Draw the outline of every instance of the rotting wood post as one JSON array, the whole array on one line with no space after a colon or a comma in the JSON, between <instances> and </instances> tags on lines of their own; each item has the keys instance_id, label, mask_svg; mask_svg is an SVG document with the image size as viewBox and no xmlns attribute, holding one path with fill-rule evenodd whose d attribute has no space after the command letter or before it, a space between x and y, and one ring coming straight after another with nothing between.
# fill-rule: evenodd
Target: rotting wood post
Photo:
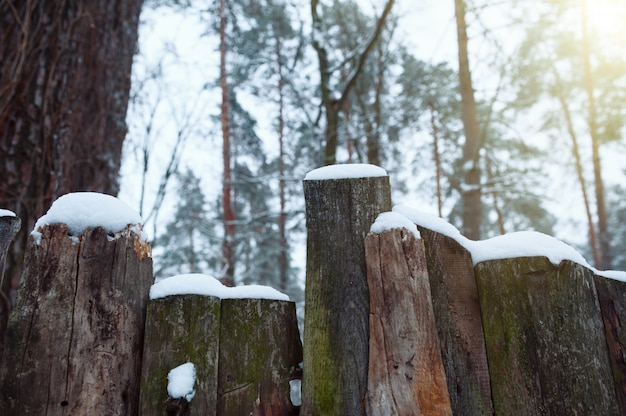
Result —
<instances>
[{"instance_id":1,"label":"rotting wood post","mask_svg":"<svg viewBox=\"0 0 626 416\"><path fill-rule=\"evenodd\" d=\"M570 261L562 261L557 267L544 257L525 257L481 262L475 267L484 327L495 414L500 415L559 415L565 412L589 415L619 415L603 325L592 272L588 269Z\"/></svg>"},{"instance_id":2,"label":"rotting wood post","mask_svg":"<svg viewBox=\"0 0 626 416\"><path fill-rule=\"evenodd\" d=\"M298 415L299 407L293 406L290 399L290 379L294 378L299 371L299 366L302 361L302 344L300 338L295 307L295 303L290 301L261 299L222 299L219 345L219 366L217 382L217 416L243 415L286 416Z\"/></svg>"},{"instance_id":3,"label":"rotting wood post","mask_svg":"<svg viewBox=\"0 0 626 416\"><path fill-rule=\"evenodd\" d=\"M0 287L2 286L6 256L10 244L21 227L21 221L19 217L13 216L0 216Z\"/></svg>"},{"instance_id":4,"label":"rotting wood post","mask_svg":"<svg viewBox=\"0 0 626 416\"><path fill-rule=\"evenodd\" d=\"M370 292L370 351L366 405L366 415L371 416L404 415L452 415L450 400L440 349L425 258L423 241L407 230L394 229L377 234L371 234L366 237L365 242L368 281Z\"/></svg>"},{"instance_id":5,"label":"rotting wood post","mask_svg":"<svg viewBox=\"0 0 626 416\"><path fill-rule=\"evenodd\" d=\"M185 407L186 403L176 403L168 399L167 387L168 383L167 377L170 370L187 362L192 362L196 369L195 396L187 406L184 414L191 416L200 415L212 416L216 414L217 392L217 381L221 301L218 297L195 295L176 295L149 301L146 322L140 398L140 416L155 416L177 414L166 412L166 407L172 410Z\"/></svg>"},{"instance_id":6,"label":"rotting wood post","mask_svg":"<svg viewBox=\"0 0 626 416\"><path fill-rule=\"evenodd\" d=\"M488 364L484 338L483 326L476 282L471 254L454 239L426 228L418 226L424 245L435 316L453 414L472 416L493 414Z\"/></svg>"},{"instance_id":7,"label":"rotting wood post","mask_svg":"<svg viewBox=\"0 0 626 416\"><path fill-rule=\"evenodd\" d=\"M40 244L30 237L16 303L7 328L4 359L0 371L0 414L7 415L29 414L40 415L137 415L144 324L149 287L152 282L152 260L149 255L151 249L131 228L121 231L111 241L104 228L87 229L76 241L69 237L65 223L43 227Z\"/></svg>"},{"instance_id":8,"label":"rotting wood post","mask_svg":"<svg viewBox=\"0 0 626 416\"><path fill-rule=\"evenodd\" d=\"M619 281L596 275L595 274L594 280L602 315L610 362L620 414L626 414L626 339L624 334L626 330L626 282Z\"/></svg>"},{"instance_id":9,"label":"rotting wood post","mask_svg":"<svg viewBox=\"0 0 626 416\"><path fill-rule=\"evenodd\" d=\"M369 332L369 293L366 273L364 239L379 214L391 210L390 184L388 176L358 178L318 180L304 180L307 230L307 256L305 296L304 351L301 415L347 416L363 414L367 383Z\"/></svg>"}]
</instances>

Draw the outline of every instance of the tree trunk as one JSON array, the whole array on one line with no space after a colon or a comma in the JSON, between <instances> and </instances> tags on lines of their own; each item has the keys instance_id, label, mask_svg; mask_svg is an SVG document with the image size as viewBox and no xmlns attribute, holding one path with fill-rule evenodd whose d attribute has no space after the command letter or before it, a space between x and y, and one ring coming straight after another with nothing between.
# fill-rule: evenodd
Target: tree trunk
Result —
<instances>
[{"instance_id":1,"label":"tree trunk","mask_svg":"<svg viewBox=\"0 0 626 416\"><path fill-rule=\"evenodd\" d=\"M0 414L95 415L134 415L138 413L139 386L146 305L152 277L152 262L149 256L150 248L130 229L124 230L119 238L109 241L105 230L100 227L85 232L77 244L69 237L67 227L63 224L44 227L40 245L30 238L26 262L15 309L8 324L5 353L0 371Z\"/></svg>"},{"instance_id":2,"label":"tree trunk","mask_svg":"<svg viewBox=\"0 0 626 416\"><path fill-rule=\"evenodd\" d=\"M587 24L587 9L586 0L582 0L582 35L583 63L585 75L585 89L587 93L589 114L588 115L588 122L591 139L592 149L592 158L595 186L596 206L598 221L598 232L601 261L601 265L597 266L606 269L610 269L612 262L610 239L608 228L604 186L600 156L600 138L598 132L598 121L595 96L594 76L593 76L591 60L591 48Z\"/></svg>"},{"instance_id":3,"label":"tree trunk","mask_svg":"<svg viewBox=\"0 0 626 416\"><path fill-rule=\"evenodd\" d=\"M474 240L480 239L480 228L482 217L481 192L480 185L481 174L479 163L481 143L473 88L468 53L468 40L466 22L466 6L464 0L455 0L455 12L457 28L458 45L459 74L463 122L465 137L462 165L464 181L461 191L463 210L462 215L464 236Z\"/></svg>"},{"instance_id":4,"label":"tree trunk","mask_svg":"<svg viewBox=\"0 0 626 416\"><path fill-rule=\"evenodd\" d=\"M217 381L221 302L219 298L209 296L185 295L152 300L148 303L141 384L140 415L151 416L165 415L167 405L174 409L174 403L168 403L167 387L168 383L167 377L170 370L187 362L192 362L196 368L195 396L187 406L187 416L215 415L217 402ZM183 407L184 402L178 404Z\"/></svg>"},{"instance_id":5,"label":"tree trunk","mask_svg":"<svg viewBox=\"0 0 626 416\"><path fill-rule=\"evenodd\" d=\"M220 46L220 85L222 97L221 108L221 121L223 145L223 166L222 189L222 206L224 226L224 237L222 245L221 276L222 282L228 286L234 286L235 282L234 278L235 258L234 248L236 227L235 226L235 214L233 210L232 197L232 182L230 140L230 127L229 123L230 117L230 99L227 79L226 64L227 45L226 42L226 7L225 0L220 0L219 5L220 26L219 24Z\"/></svg>"},{"instance_id":6,"label":"tree trunk","mask_svg":"<svg viewBox=\"0 0 626 416\"><path fill-rule=\"evenodd\" d=\"M263 416L285 416L298 414L298 408L291 404L289 380L293 378L299 378L299 365L302 361L302 349L296 317L295 303L291 302L259 299L222 299L219 345L219 368L217 386L217 415L230 416L245 416L253 414Z\"/></svg>"},{"instance_id":7,"label":"tree trunk","mask_svg":"<svg viewBox=\"0 0 626 416\"><path fill-rule=\"evenodd\" d=\"M492 415L493 411L489 373L480 306L478 299L478 291L474 275L471 254L457 242L451 238L419 226L424 243L434 310L453 413L457 415Z\"/></svg>"},{"instance_id":8,"label":"tree trunk","mask_svg":"<svg viewBox=\"0 0 626 416\"><path fill-rule=\"evenodd\" d=\"M3 280L5 261L7 252L10 245L21 226L21 219L15 216L0 216L0 287ZM0 358L2 354L0 349Z\"/></svg>"},{"instance_id":9,"label":"tree trunk","mask_svg":"<svg viewBox=\"0 0 626 416\"><path fill-rule=\"evenodd\" d=\"M475 266L484 326L495 413L499 415L529 415L534 414L561 415L565 412L589 415L619 415L600 309L596 295L593 274L590 270L569 261L564 261L557 267L544 257L528 257L522 258L486 261Z\"/></svg>"},{"instance_id":10,"label":"tree trunk","mask_svg":"<svg viewBox=\"0 0 626 416\"><path fill-rule=\"evenodd\" d=\"M368 389L365 403L367 416L408 415L453 415L439 345L423 244L422 240L416 240L413 234L403 230L395 229L377 234L369 234L365 240L365 250L370 298L370 327Z\"/></svg>"},{"instance_id":11,"label":"tree trunk","mask_svg":"<svg viewBox=\"0 0 626 416\"><path fill-rule=\"evenodd\" d=\"M28 236L37 218L43 215L57 197L69 192L88 190L115 195L119 190L118 179L122 146L127 130L125 121L130 85L131 66L136 45L139 16L143 0L77 1L0 1L0 60L4 69L0 72L0 175L0 206L14 211L24 224L8 254L6 276L3 291L4 295L17 288L23 256L27 245ZM0 324L0 338L4 333L5 319Z\"/></svg>"},{"instance_id":12,"label":"tree trunk","mask_svg":"<svg viewBox=\"0 0 626 416\"><path fill-rule=\"evenodd\" d=\"M626 323L626 299L623 294L626 293L626 283L602 277L596 275L594 279L603 320L604 328L609 354L609 358L611 366L617 399L619 406L620 414L626 414L626 359L625 355L626 347L626 338L624 335L624 323Z\"/></svg>"},{"instance_id":13,"label":"tree trunk","mask_svg":"<svg viewBox=\"0 0 626 416\"><path fill-rule=\"evenodd\" d=\"M364 247L364 239L378 215L391 209L389 178L385 176L353 179L304 180L307 223L307 279L305 292L306 314L304 333L304 363L302 393L302 415L360 415L364 413L363 402L367 389L368 347L369 341L369 293L367 283Z\"/></svg>"},{"instance_id":14,"label":"tree trunk","mask_svg":"<svg viewBox=\"0 0 626 416\"><path fill-rule=\"evenodd\" d=\"M279 184L279 193L280 211L278 220L279 230L279 242L280 246L279 259L279 279L280 285L279 289L284 292L287 291L289 282L288 275L288 243L286 233L287 218L286 203L285 155L284 144L284 129L285 125L284 112L284 92L285 80L283 72L283 60L280 37L276 37L276 56L278 68L278 85L279 103L278 126L279 150L278 164Z\"/></svg>"}]
</instances>

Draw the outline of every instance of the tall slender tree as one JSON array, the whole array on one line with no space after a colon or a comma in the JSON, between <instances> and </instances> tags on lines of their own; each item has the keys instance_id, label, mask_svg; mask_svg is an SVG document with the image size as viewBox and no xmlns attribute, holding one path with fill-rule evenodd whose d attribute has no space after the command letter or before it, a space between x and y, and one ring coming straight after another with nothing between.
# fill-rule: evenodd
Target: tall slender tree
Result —
<instances>
[{"instance_id":1,"label":"tall slender tree","mask_svg":"<svg viewBox=\"0 0 626 416\"><path fill-rule=\"evenodd\" d=\"M462 202L462 214L463 232L468 238L478 240L480 236L480 232L482 217L481 186L480 152L481 146L477 112L469 60L467 27L466 18L466 0L455 0L455 14L457 30L458 50L459 74L462 110L462 118L465 136L465 143L463 147L462 165L463 173Z\"/></svg>"}]
</instances>

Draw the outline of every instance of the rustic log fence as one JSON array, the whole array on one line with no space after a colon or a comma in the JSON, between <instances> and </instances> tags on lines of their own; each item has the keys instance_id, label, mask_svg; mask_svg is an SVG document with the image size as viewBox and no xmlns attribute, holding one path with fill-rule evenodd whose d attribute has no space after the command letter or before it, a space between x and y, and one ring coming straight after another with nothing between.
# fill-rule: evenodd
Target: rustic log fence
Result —
<instances>
[{"instance_id":1,"label":"rustic log fence","mask_svg":"<svg viewBox=\"0 0 626 416\"><path fill-rule=\"evenodd\" d=\"M300 342L293 302L262 299L229 299L193 294L147 300L153 273L148 248L130 228L112 241L101 228L86 230L77 243L69 238L63 225L45 226L40 244L30 241L16 307L12 313L0 370L0 414L239 415L431 415L626 414L626 339L622 322L626 322L626 283L597 275L590 269L568 260L555 264L543 256L483 261L474 265L471 253L457 240L418 223L419 233L397 226L370 234L370 228L380 214L392 210L388 176L322 177L304 180L308 234L306 304L303 346ZM167 396L168 371L190 361L196 368L195 395L189 400ZM302 370L302 407L294 406L289 397L289 380L299 377Z\"/></svg>"}]
</instances>

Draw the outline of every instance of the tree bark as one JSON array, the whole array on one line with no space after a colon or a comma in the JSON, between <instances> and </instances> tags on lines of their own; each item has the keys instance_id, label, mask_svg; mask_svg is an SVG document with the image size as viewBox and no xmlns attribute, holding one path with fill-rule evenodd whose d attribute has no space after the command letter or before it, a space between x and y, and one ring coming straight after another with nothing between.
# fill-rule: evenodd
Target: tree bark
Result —
<instances>
[{"instance_id":1,"label":"tree bark","mask_svg":"<svg viewBox=\"0 0 626 416\"><path fill-rule=\"evenodd\" d=\"M209 296L185 295L152 300L148 303L141 382L140 415L153 416L166 414L166 407L170 407L172 411L186 407L187 416L215 415L217 406L217 383L221 302L219 298ZM170 370L187 362L192 362L196 368L196 394L189 404L168 402L167 377Z\"/></svg>"},{"instance_id":2,"label":"tree bark","mask_svg":"<svg viewBox=\"0 0 626 416\"><path fill-rule=\"evenodd\" d=\"M408 415L452 415L452 411L439 344L424 250L423 242L405 230L394 229L377 234L371 234L366 237L365 244L368 283L370 292L370 326L368 388L365 404L367 416Z\"/></svg>"},{"instance_id":3,"label":"tree bark","mask_svg":"<svg viewBox=\"0 0 626 416\"><path fill-rule=\"evenodd\" d=\"M481 174L479 163L481 144L474 93L469 62L467 29L466 24L466 5L464 0L455 0L455 12L457 28L458 45L459 74L463 123L465 135L465 143L463 149L462 170L463 168L464 182L461 191L463 210L462 215L464 236L474 240L480 239L480 227L482 218L481 190L480 186Z\"/></svg>"},{"instance_id":4,"label":"tree bark","mask_svg":"<svg viewBox=\"0 0 626 416\"><path fill-rule=\"evenodd\" d=\"M5 295L17 288L21 266L30 230L58 196L75 191L92 191L116 195L119 189L118 178L123 140L127 131L125 120L130 87L131 67L137 41L139 16L143 0L87 1L0 1L0 60L4 69L0 72L0 152L3 156L0 162L0 206L14 211L24 224L7 256L7 275L3 289ZM4 320L0 325L0 338L4 333Z\"/></svg>"},{"instance_id":5,"label":"tree bark","mask_svg":"<svg viewBox=\"0 0 626 416\"><path fill-rule=\"evenodd\" d=\"M15 236L20 229L21 225L21 221L20 218L13 216L0 216L0 286L2 285L6 255L9 247ZM3 355L0 349L0 357ZM0 340L0 346L2 343Z\"/></svg>"},{"instance_id":6,"label":"tree bark","mask_svg":"<svg viewBox=\"0 0 626 416\"><path fill-rule=\"evenodd\" d=\"M484 326L495 413L499 415L527 415L534 414L561 415L565 409L573 414L619 415L600 309L596 295L593 274L590 270L569 261L564 261L557 267L544 257L521 258L486 261L475 266Z\"/></svg>"},{"instance_id":7,"label":"tree bark","mask_svg":"<svg viewBox=\"0 0 626 416\"><path fill-rule=\"evenodd\" d=\"M389 178L385 176L354 179L304 180L307 224L307 279L305 292L306 314L304 333L304 363L302 393L302 415L360 415L364 412L363 403L367 389L368 347L369 341L369 293L367 283L364 247L364 240L372 224L380 213L391 210Z\"/></svg>"},{"instance_id":8,"label":"tree bark","mask_svg":"<svg viewBox=\"0 0 626 416\"><path fill-rule=\"evenodd\" d=\"M481 313L471 254L457 242L451 238L419 226L424 243L434 310L453 414L457 415L492 415L493 411L489 373Z\"/></svg>"},{"instance_id":9,"label":"tree bark","mask_svg":"<svg viewBox=\"0 0 626 416\"><path fill-rule=\"evenodd\" d=\"M25 269L19 291L15 310L11 317L7 331L5 352L0 370L0 414L95 415L134 415L138 413L139 386L146 305L152 277L152 261L149 256L150 247L128 228L116 239L109 241L106 231L100 227L85 232L77 243L69 237L67 227L63 224L44 227L40 245L30 238Z\"/></svg>"}]
</instances>

